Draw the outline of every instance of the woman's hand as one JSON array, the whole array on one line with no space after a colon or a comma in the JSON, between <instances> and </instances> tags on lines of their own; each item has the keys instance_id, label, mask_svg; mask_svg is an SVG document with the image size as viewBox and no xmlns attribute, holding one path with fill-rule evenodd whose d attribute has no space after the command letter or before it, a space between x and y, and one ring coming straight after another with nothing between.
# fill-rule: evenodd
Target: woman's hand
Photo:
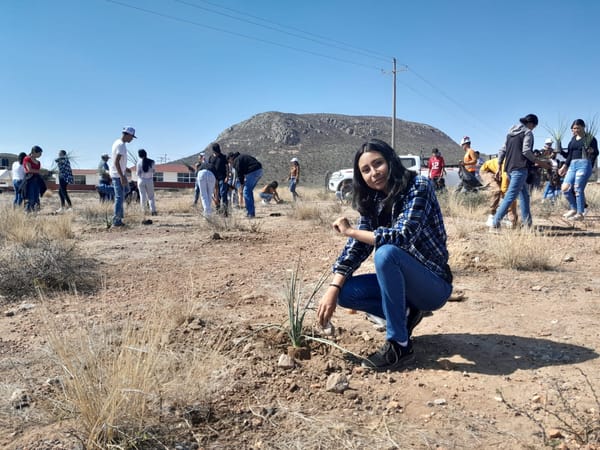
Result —
<instances>
[{"instance_id":1,"label":"woman's hand","mask_svg":"<svg viewBox=\"0 0 600 450\"><path fill-rule=\"evenodd\" d=\"M560 167L558 171L558 175L562 177L562 176L566 175L568 169L566 165L564 165Z\"/></svg>"},{"instance_id":2,"label":"woman's hand","mask_svg":"<svg viewBox=\"0 0 600 450\"><path fill-rule=\"evenodd\" d=\"M333 286L329 286L322 298L317 309L317 319L319 324L323 328L327 326L337 306L337 300L339 289Z\"/></svg>"},{"instance_id":3,"label":"woman's hand","mask_svg":"<svg viewBox=\"0 0 600 450\"><path fill-rule=\"evenodd\" d=\"M333 229L339 233L348 236L348 232L353 229L349 221L346 217L341 217L337 219L332 223L332 225Z\"/></svg>"}]
</instances>

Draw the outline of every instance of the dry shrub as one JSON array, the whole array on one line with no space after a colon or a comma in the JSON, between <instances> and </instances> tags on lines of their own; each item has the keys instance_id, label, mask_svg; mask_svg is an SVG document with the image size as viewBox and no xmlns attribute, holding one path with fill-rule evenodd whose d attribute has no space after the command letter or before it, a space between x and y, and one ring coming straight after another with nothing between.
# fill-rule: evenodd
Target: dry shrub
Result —
<instances>
[{"instance_id":1,"label":"dry shrub","mask_svg":"<svg viewBox=\"0 0 600 450\"><path fill-rule=\"evenodd\" d=\"M493 257L500 266L511 269L532 271L541 270L550 270L555 269L552 261L555 256L555 237L547 236L526 228L522 228L517 230L507 230L498 235L492 234L489 235L489 242L487 246Z\"/></svg>"},{"instance_id":2,"label":"dry shrub","mask_svg":"<svg viewBox=\"0 0 600 450\"><path fill-rule=\"evenodd\" d=\"M83 256L74 244L65 241L53 240L46 238L40 238L33 242L3 246L0 255L0 294L9 298L15 299L35 294L37 288L46 291L90 291L96 288L99 281L98 266L94 259Z\"/></svg>"},{"instance_id":3,"label":"dry shrub","mask_svg":"<svg viewBox=\"0 0 600 450\"><path fill-rule=\"evenodd\" d=\"M63 332L59 324L47 323L51 356L63 371L61 398L56 401L55 412L60 418L73 417L78 428L75 433L88 449L121 448L137 448L136 443L147 442L152 434L152 439L161 439L161 424L164 420L164 405L188 409L193 402L205 403L220 386L225 361L221 353L223 343L207 336L223 336L223 333L199 333L182 348L175 347L173 335L179 333L194 319L184 310L188 305L180 300L166 301L162 297L148 306L147 316L136 320L130 316L122 324L107 318L101 323L84 325L77 334ZM196 319L197 326L206 326L202 321ZM45 314L52 320L53 314Z\"/></svg>"},{"instance_id":4,"label":"dry shrub","mask_svg":"<svg viewBox=\"0 0 600 450\"><path fill-rule=\"evenodd\" d=\"M75 291L79 290L88 291L94 289L98 283L97 264L95 260L82 255L74 243L69 241L73 236L71 214L48 216L27 214L19 209L4 208L0 210L0 282L0 295L6 296L9 300L35 294L37 289L56 291L64 290Z\"/></svg>"},{"instance_id":5,"label":"dry shrub","mask_svg":"<svg viewBox=\"0 0 600 450\"><path fill-rule=\"evenodd\" d=\"M575 380L573 376L566 383L564 379L554 379L544 396L539 396L537 403L520 406L509 402L500 391L497 392L506 407L517 414L526 417L538 426L545 445L554 448L561 443L561 439L547 435L547 430L552 428L560 430L563 438L567 438L568 442L562 442L563 448L587 448L595 449L600 442L600 399L597 390L587 374L577 367L576 369L584 380L583 388L575 387ZM568 445L574 443L574 447Z\"/></svg>"}]
</instances>

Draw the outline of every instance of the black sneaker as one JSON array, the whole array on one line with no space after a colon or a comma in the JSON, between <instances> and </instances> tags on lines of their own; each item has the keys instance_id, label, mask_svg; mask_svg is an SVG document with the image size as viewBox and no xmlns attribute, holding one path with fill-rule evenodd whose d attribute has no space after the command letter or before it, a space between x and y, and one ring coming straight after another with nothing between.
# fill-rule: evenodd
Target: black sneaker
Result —
<instances>
[{"instance_id":1,"label":"black sneaker","mask_svg":"<svg viewBox=\"0 0 600 450\"><path fill-rule=\"evenodd\" d=\"M412 346L411 342L409 341L407 347L400 346L399 344L392 341L386 341L386 343L376 352L372 354L367 358L362 361L362 367L372 369L377 371L396 370L400 368L405 364L409 362L414 358Z\"/></svg>"},{"instance_id":2,"label":"black sneaker","mask_svg":"<svg viewBox=\"0 0 600 450\"><path fill-rule=\"evenodd\" d=\"M422 311L415 308L411 306L409 315L407 317L407 324L408 338L410 339L413 331L416 326L420 323L424 316Z\"/></svg>"}]
</instances>

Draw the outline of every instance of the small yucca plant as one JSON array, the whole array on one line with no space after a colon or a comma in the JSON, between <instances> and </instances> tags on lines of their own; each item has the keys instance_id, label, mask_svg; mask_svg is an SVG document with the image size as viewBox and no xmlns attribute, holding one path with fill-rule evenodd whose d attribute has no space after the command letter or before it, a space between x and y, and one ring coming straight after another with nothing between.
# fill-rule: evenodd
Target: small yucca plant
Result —
<instances>
[{"instance_id":1,"label":"small yucca plant","mask_svg":"<svg viewBox=\"0 0 600 450\"><path fill-rule=\"evenodd\" d=\"M293 347L303 347L307 336L303 333L304 321L307 312L311 307L312 302L326 280L328 273L323 273L317 282L313 287L309 295L304 300L302 288L299 278L300 269L299 262L292 271L285 298L287 304L288 322L287 334Z\"/></svg>"}]
</instances>

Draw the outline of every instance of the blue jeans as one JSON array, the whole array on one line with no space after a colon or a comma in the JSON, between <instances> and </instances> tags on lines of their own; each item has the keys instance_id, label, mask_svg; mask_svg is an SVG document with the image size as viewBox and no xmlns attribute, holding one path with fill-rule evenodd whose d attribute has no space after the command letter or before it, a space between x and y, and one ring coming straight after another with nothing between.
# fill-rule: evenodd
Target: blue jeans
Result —
<instances>
[{"instance_id":1,"label":"blue jeans","mask_svg":"<svg viewBox=\"0 0 600 450\"><path fill-rule=\"evenodd\" d=\"M243 195L247 212L247 217L255 217L255 207L254 203L253 190L263 174L263 170L262 168L255 171L246 174L245 179L243 190Z\"/></svg>"},{"instance_id":2,"label":"blue jeans","mask_svg":"<svg viewBox=\"0 0 600 450\"><path fill-rule=\"evenodd\" d=\"M124 216L124 209L123 204L125 193L125 187L121 183L121 179L118 177L112 177L112 185L114 190L115 198L114 209L113 224L121 224Z\"/></svg>"},{"instance_id":3,"label":"blue jeans","mask_svg":"<svg viewBox=\"0 0 600 450\"><path fill-rule=\"evenodd\" d=\"M576 159L571 161L570 165L563 181L563 186L567 185L571 186L568 190L564 191L564 195L568 202L571 210L576 210L578 214L583 214L585 207L585 196L584 191L592 172L591 162L587 159Z\"/></svg>"},{"instance_id":4,"label":"blue jeans","mask_svg":"<svg viewBox=\"0 0 600 450\"><path fill-rule=\"evenodd\" d=\"M553 204L554 200L560 196L561 192L560 188L558 188L552 185L550 181L546 181L545 187L544 189L542 198L545 199L550 199Z\"/></svg>"},{"instance_id":5,"label":"blue jeans","mask_svg":"<svg viewBox=\"0 0 600 450\"><path fill-rule=\"evenodd\" d=\"M15 197L13 202L14 206L20 206L23 202L23 198L20 191L20 187L22 183L23 180L13 180L13 185L15 193Z\"/></svg>"},{"instance_id":6,"label":"blue jeans","mask_svg":"<svg viewBox=\"0 0 600 450\"><path fill-rule=\"evenodd\" d=\"M530 210L530 198L528 186L526 182L528 172L526 167L521 169L513 170L508 175L510 180L509 185L504 197L493 218L493 227L499 227L500 222L507 212L513 201L518 197L521 214L521 218L523 225L532 226L532 220Z\"/></svg>"},{"instance_id":7,"label":"blue jeans","mask_svg":"<svg viewBox=\"0 0 600 450\"><path fill-rule=\"evenodd\" d=\"M264 192L260 192L259 194L260 198L266 201L266 202L270 202L273 198L273 194L266 193Z\"/></svg>"},{"instance_id":8,"label":"blue jeans","mask_svg":"<svg viewBox=\"0 0 600 450\"><path fill-rule=\"evenodd\" d=\"M296 188L297 180L295 177L291 177L289 181L289 190L292 195L294 201L295 201L297 197Z\"/></svg>"},{"instance_id":9,"label":"blue jeans","mask_svg":"<svg viewBox=\"0 0 600 450\"><path fill-rule=\"evenodd\" d=\"M229 184L224 180L219 180L218 183L219 194L221 205L221 209L223 210L227 210L228 206L228 198Z\"/></svg>"},{"instance_id":10,"label":"blue jeans","mask_svg":"<svg viewBox=\"0 0 600 450\"><path fill-rule=\"evenodd\" d=\"M399 342L404 342L408 340L406 313L407 307L428 311L435 310L441 308L452 293L452 285L424 266L404 250L392 245L383 245L375 251L374 259L376 272L372 274L357 275L347 278L338 296L338 304L343 307L362 311L386 319L387 339Z\"/></svg>"},{"instance_id":11,"label":"blue jeans","mask_svg":"<svg viewBox=\"0 0 600 450\"><path fill-rule=\"evenodd\" d=\"M35 210L40 203L40 184L39 180L41 179L39 175L35 175L28 180L26 187L27 204L26 211L31 212Z\"/></svg>"}]
</instances>

